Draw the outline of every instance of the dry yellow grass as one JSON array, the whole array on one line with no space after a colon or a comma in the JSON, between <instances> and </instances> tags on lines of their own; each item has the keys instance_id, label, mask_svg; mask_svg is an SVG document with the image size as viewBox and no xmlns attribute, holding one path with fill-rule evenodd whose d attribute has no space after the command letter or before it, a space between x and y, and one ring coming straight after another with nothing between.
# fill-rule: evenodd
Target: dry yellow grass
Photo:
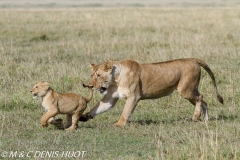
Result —
<instances>
[{"instance_id":1,"label":"dry yellow grass","mask_svg":"<svg viewBox=\"0 0 240 160\"><path fill-rule=\"evenodd\" d=\"M85 159L201 159L239 159L239 130L239 104L240 94L238 82L240 78L239 70L240 62L240 33L239 29L240 23L240 8L204 8L200 7L190 8L145 8L90 8L64 9L0 10L0 90L0 152L7 151L51 151L81 150L87 151ZM49 81L53 84L53 88L61 92L71 92L89 95L80 85L89 81L91 70L88 63L101 63L111 59L115 60L132 59L142 63L148 63L186 57L195 57L206 61L215 74L219 90L225 101L224 107L218 103L209 76L203 71L200 89L208 103L210 120L207 124L203 122L193 123L189 121L194 108L185 100L175 93L171 96L159 99L140 102L129 123L125 128L115 128L111 126L120 116L125 101L120 101L113 109L101 115L86 123L79 123L80 129L74 132L63 132L50 127L46 129L41 128L39 121L42 114L40 106L40 100L36 101L32 100L29 90L34 83L41 80ZM95 91L93 102L91 101L87 110L94 106L102 96Z\"/></svg>"}]
</instances>

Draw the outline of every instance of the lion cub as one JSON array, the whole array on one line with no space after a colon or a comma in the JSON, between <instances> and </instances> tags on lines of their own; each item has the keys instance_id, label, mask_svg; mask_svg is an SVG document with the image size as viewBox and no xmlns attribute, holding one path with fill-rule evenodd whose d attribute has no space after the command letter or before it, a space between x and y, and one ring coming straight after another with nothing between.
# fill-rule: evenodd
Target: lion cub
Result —
<instances>
[{"instance_id":1,"label":"lion cub","mask_svg":"<svg viewBox=\"0 0 240 160\"><path fill-rule=\"evenodd\" d=\"M77 128L78 124L79 118L86 108L87 107L87 103L92 99L93 95L93 91L91 87L83 85L83 87L88 87L90 90L90 94L88 98L85 98L79 95L72 93L67 93L63 94L55 92L50 86L50 82L39 82L34 85L34 86L30 91L33 96L34 100L38 97L42 97L42 105L46 112L42 117L41 120L41 125L44 127L48 127L48 122L51 124L57 125L58 122L62 123L62 122L58 120L58 121L53 118L58 114L66 114L67 124L63 127L67 130L72 130Z\"/></svg>"}]
</instances>

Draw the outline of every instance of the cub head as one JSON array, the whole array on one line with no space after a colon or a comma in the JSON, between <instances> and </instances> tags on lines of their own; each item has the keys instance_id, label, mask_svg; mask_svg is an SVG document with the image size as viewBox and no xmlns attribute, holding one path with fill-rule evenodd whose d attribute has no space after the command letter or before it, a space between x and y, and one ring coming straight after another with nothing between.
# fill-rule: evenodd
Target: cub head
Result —
<instances>
[{"instance_id":1,"label":"cub head","mask_svg":"<svg viewBox=\"0 0 240 160\"><path fill-rule=\"evenodd\" d=\"M112 74L113 64L111 60L109 60L109 61L103 64L98 65L92 64L91 63L92 71L91 80L89 86L91 86L95 89L99 90L101 94L107 94L107 90L108 88L112 83Z\"/></svg>"},{"instance_id":2,"label":"cub head","mask_svg":"<svg viewBox=\"0 0 240 160\"><path fill-rule=\"evenodd\" d=\"M30 91L34 99L38 98L36 97L41 97L45 96L48 91L49 91L50 87L50 83L48 82L39 82L37 83L36 83Z\"/></svg>"}]
</instances>

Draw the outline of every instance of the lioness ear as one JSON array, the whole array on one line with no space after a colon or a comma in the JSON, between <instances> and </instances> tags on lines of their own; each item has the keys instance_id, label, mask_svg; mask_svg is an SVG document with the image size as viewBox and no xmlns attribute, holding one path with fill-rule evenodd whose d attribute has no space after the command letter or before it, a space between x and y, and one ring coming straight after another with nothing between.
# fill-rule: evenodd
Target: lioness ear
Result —
<instances>
[{"instance_id":1,"label":"lioness ear","mask_svg":"<svg viewBox=\"0 0 240 160\"><path fill-rule=\"evenodd\" d=\"M90 64L90 65L92 69L93 70L98 66L94 64Z\"/></svg>"},{"instance_id":2,"label":"lioness ear","mask_svg":"<svg viewBox=\"0 0 240 160\"><path fill-rule=\"evenodd\" d=\"M112 60L110 60L104 64L104 71L106 71L106 72L110 70L112 70L113 66L113 64Z\"/></svg>"}]
</instances>

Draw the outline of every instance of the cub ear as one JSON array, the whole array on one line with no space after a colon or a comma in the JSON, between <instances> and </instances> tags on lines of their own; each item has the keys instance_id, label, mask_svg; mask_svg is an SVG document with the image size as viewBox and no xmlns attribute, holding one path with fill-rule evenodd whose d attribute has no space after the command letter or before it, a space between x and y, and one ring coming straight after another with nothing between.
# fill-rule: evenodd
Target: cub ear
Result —
<instances>
[{"instance_id":1,"label":"cub ear","mask_svg":"<svg viewBox=\"0 0 240 160\"><path fill-rule=\"evenodd\" d=\"M52 85L48 82L44 82L44 86L45 85L49 87Z\"/></svg>"},{"instance_id":2,"label":"cub ear","mask_svg":"<svg viewBox=\"0 0 240 160\"><path fill-rule=\"evenodd\" d=\"M90 64L90 65L92 69L93 70L98 66L94 64Z\"/></svg>"},{"instance_id":3,"label":"cub ear","mask_svg":"<svg viewBox=\"0 0 240 160\"><path fill-rule=\"evenodd\" d=\"M113 67L113 63L112 60L107 61L104 65L104 71L107 71L105 72L110 71L111 71Z\"/></svg>"}]
</instances>

